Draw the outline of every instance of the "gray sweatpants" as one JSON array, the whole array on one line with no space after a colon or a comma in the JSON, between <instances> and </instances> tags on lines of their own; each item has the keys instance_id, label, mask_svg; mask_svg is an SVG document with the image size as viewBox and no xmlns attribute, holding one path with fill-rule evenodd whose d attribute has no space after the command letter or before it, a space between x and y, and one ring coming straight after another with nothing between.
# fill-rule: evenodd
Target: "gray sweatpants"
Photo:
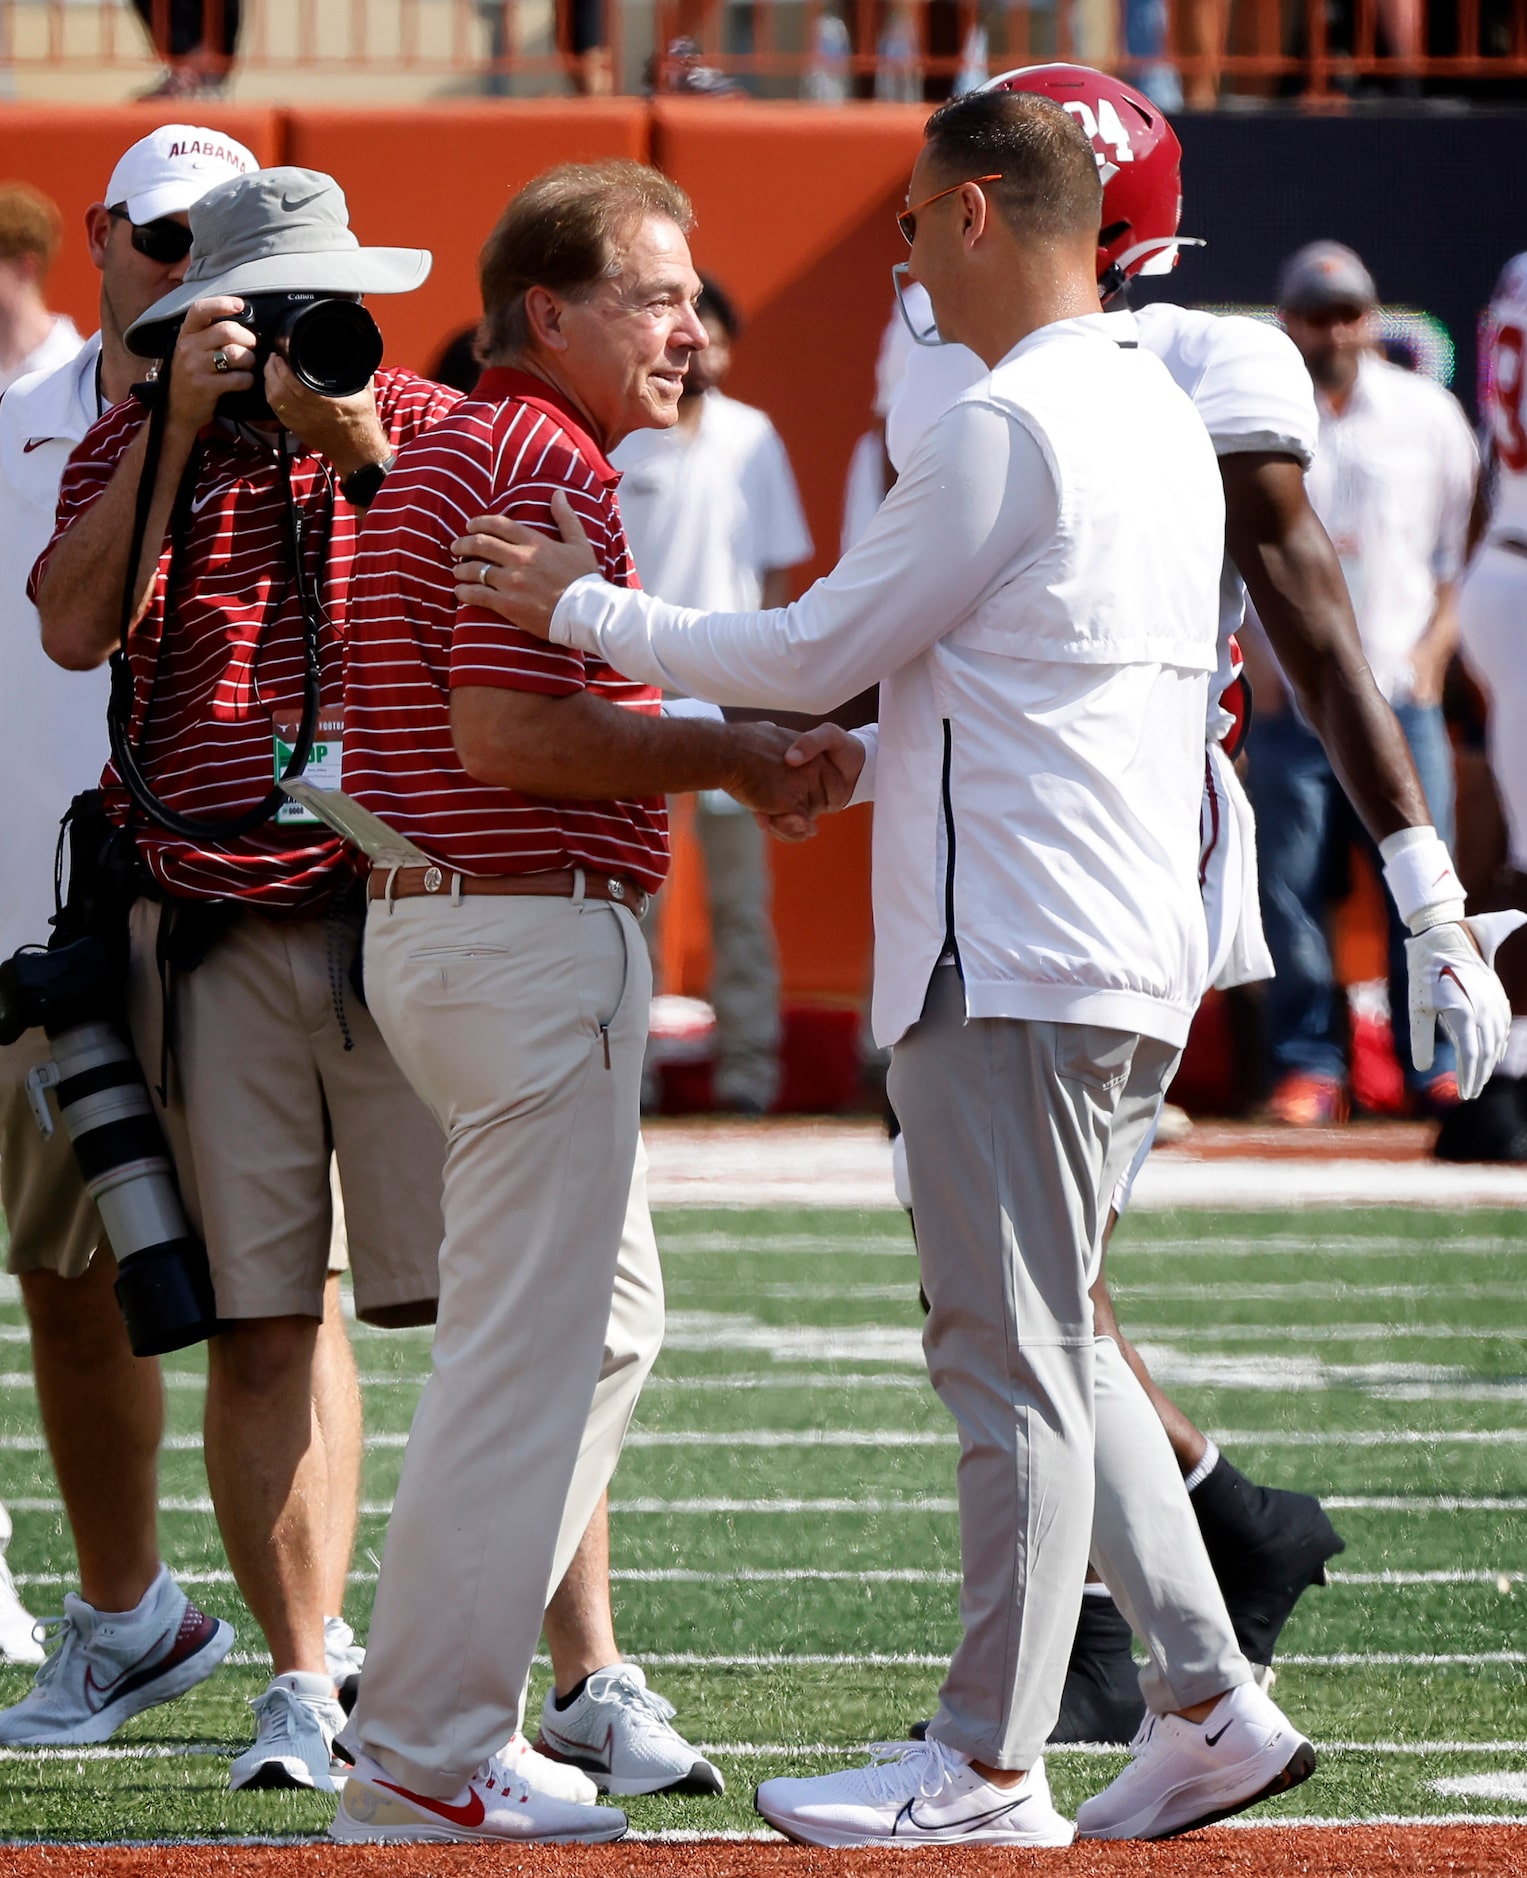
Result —
<instances>
[{"instance_id":1,"label":"gray sweatpants","mask_svg":"<svg viewBox=\"0 0 1527 1878\"><path fill-rule=\"evenodd\" d=\"M1025 1769L1040 1756L1058 1713L1089 1554L1153 1656L1142 1685L1153 1708L1180 1708L1248 1679L1171 1450L1148 1400L1112 1343L1094 1336L1089 1288L1098 1270L1109 1193L1148 1124L1179 1053L1158 1041L1095 1026L966 1018L957 971L935 970L920 1021L895 1047L889 1090L906 1139L922 1280L930 1309L923 1339L932 1383L960 1427L961 1638L930 1733L988 1765Z\"/></svg>"}]
</instances>

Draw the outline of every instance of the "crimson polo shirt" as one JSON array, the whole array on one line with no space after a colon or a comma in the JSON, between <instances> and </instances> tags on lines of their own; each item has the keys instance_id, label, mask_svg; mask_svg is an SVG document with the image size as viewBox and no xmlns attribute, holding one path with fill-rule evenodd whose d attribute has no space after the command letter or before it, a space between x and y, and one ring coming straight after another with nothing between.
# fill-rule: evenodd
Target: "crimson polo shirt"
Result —
<instances>
[{"instance_id":1,"label":"crimson polo shirt","mask_svg":"<svg viewBox=\"0 0 1527 1878\"><path fill-rule=\"evenodd\" d=\"M162 553L150 608L128 640L136 691L131 736L152 789L170 807L193 818L229 818L256 805L274 786L274 728L301 720L304 675L303 621L290 561L283 485L274 449L215 423L201 432L199 469L169 585L170 550ZM270 824L225 846L187 841L133 815L138 852L161 887L180 898L239 900L270 914L317 913L354 866L353 850L321 826ZM310 583L321 600L321 705L325 718L338 718L343 706L343 655L350 571L362 517L339 495L332 469L323 457L305 450L291 461L292 492L305 523L305 563ZM146 408L129 398L108 411L77 445L61 482L54 537L33 570L28 592L34 594L60 537L102 494L146 418ZM460 393L403 371L381 371L375 381L378 415L395 451L456 406ZM109 811L120 825L129 819L130 801L110 764L102 777Z\"/></svg>"},{"instance_id":2,"label":"crimson polo shirt","mask_svg":"<svg viewBox=\"0 0 1527 1878\"><path fill-rule=\"evenodd\" d=\"M627 710L658 715L660 692L626 679L596 658L545 643L479 606L456 604L451 543L475 516L496 512L560 539L549 502L562 490L590 538L604 578L621 587L638 585L615 500L618 476L574 409L547 382L523 372L496 368L485 372L472 396L403 452L369 515L354 569L346 660L344 788L444 867L470 875L531 873L575 867L625 876L652 891L663 881L668 861L666 811L662 798L599 800L541 798L478 782L462 766L451 735L450 692L455 685L499 687L561 697L585 690Z\"/></svg>"}]
</instances>

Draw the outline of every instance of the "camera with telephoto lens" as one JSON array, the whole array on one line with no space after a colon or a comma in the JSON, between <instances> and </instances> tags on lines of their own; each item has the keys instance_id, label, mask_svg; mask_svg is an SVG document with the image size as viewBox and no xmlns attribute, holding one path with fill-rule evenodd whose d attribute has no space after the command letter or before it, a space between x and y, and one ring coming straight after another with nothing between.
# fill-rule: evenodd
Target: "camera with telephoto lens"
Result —
<instances>
[{"instance_id":1,"label":"camera with telephoto lens","mask_svg":"<svg viewBox=\"0 0 1527 1878\"><path fill-rule=\"evenodd\" d=\"M115 1289L133 1351L138 1356L162 1355L206 1339L219 1329L206 1252L186 1220L166 1142L128 1032L125 1010L127 945L121 849L94 796L78 798L70 813L71 888L48 948L24 948L0 964L0 1044L15 1043L27 1029L41 1027L52 1045L52 1060L33 1069L27 1080L28 1099L44 1136L55 1129L47 1092L51 1088L88 1191L98 1210L120 1269Z\"/></svg>"},{"instance_id":2,"label":"camera with telephoto lens","mask_svg":"<svg viewBox=\"0 0 1527 1878\"><path fill-rule=\"evenodd\" d=\"M299 381L328 399L352 396L364 390L381 364L384 341L373 317L358 299L312 292L287 291L249 294L239 321L255 334L255 384L247 390L226 394L219 402L219 413L242 420L268 419L273 415L265 394L263 377L266 360L275 352L284 357Z\"/></svg>"}]
</instances>

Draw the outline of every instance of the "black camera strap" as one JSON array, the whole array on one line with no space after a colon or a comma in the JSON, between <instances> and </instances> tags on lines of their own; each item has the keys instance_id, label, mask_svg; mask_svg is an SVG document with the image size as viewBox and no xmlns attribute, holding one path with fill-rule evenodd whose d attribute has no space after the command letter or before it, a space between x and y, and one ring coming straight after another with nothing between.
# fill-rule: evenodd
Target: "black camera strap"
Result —
<instances>
[{"instance_id":1,"label":"black camera strap","mask_svg":"<svg viewBox=\"0 0 1527 1878\"><path fill-rule=\"evenodd\" d=\"M119 645L112 654L108 728L113 763L135 806L150 820L189 841L224 846L270 822L289 799L277 784L257 805L237 815L216 820L187 817L161 801L146 778L139 756L147 741L155 684L151 686L136 749L130 733L137 688L128 651L137 582L168 418L172 352L166 355L148 401L147 434L119 621ZM291 756L281 780L293 779L305 769L319 725L321 686L320 642L322 607L305 565L305 525L292 487L291 458L284 429L278 438L277 459L283 486L287 544L293 567L303 631L304 671L302 715ZM201 452L194 449L177 494L170 532L170 560L165 579L165 616L155 666L155 682L170 619L175 562Z\"/></svg>"}]
</instances>

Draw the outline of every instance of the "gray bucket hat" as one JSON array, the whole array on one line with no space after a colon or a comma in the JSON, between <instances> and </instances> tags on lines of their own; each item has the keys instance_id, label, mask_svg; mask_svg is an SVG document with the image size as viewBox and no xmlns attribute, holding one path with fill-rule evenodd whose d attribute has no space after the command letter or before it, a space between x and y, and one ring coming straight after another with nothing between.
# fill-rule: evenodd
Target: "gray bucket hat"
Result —
<instances>
[{"instance_id":1,"label":"gray bucket hat","mask_svg":"<svg viewBox=\"0 0 1527 1878\"><path fill-rule=\"evenodd\" d=\"M433 259L429 251L397 248L362 248L349 226L346 198L336 181L322 172L281 166L233 178L205 193L188 211L194 241L184 282L149 308L129 328L125 339L136 354L153 357L166 351L172 325L197 300L211 296L283 292L386 294L413 291L429 274Z\"/></svg>"}]
</instances>

